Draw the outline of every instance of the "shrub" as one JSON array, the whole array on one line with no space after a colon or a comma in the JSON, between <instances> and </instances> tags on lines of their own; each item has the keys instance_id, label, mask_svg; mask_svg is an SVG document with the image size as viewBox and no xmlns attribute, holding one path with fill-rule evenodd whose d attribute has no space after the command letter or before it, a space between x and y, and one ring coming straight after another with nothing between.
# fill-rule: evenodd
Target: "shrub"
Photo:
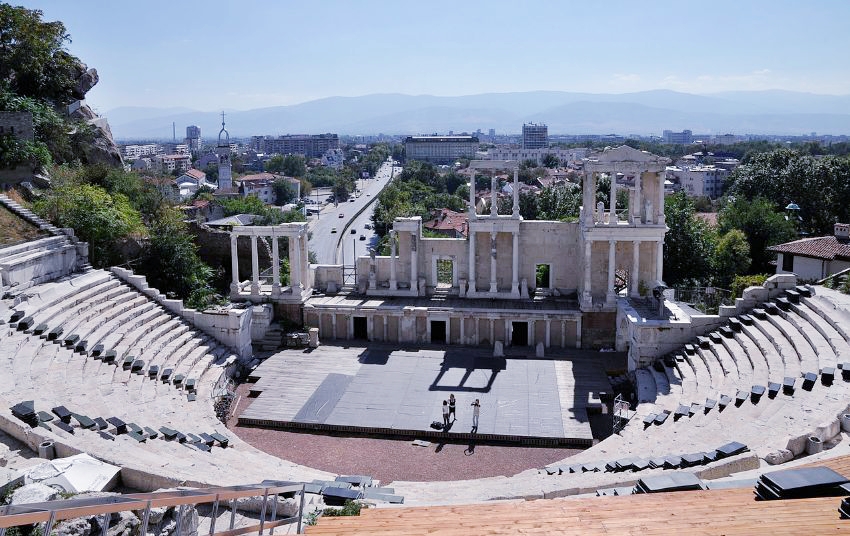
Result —
<instances>
[{"instance_id":1,"label":"shrub","mask_svg":"<svg viewBox=\"0 0 850 536\"><path fill-rule=\"evenodd\" d=\"M745 288L752 286L759 286L763 284L769 276L766 274L760 274L756 275L744 275L746 276L736 275L731 285L732 296L736 298L741 298Z\"/></svg>"}]
</instances>

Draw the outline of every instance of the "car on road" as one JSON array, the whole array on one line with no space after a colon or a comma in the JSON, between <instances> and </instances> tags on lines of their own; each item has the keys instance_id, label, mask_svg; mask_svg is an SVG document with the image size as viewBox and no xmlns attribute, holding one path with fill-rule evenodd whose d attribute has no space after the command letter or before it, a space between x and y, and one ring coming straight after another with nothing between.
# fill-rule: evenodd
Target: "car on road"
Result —
<instances>
[{"instance_id":1,"label":"car on road","mask_svg":"<svg viewBox=\"0 0 850 536\"><path fill-rule=\"evenodd\" d=\"M361 241L365 241L366 239L365 235L360 235L359 240Z\"/></svg>"},{"instance_id":2,"label":"car on road","mask_svg":"<svg viewBox=\"0 0 850 536\"><path fill-rule=\"evenodd\" d=\"M364 225L364 228L368 230L371 230L372 228L371 224L368 224L368 223Z\"/></svg>"},{"instance_id":3,"label":"car on road","mask_svg":"<svg viewBox=\"0 0 850 536\"><path fill-rule=\"evenodd\" d=\"M337 233L337 228L335 227L333 227L331 231L331 233Z\"/></svg>"},{"instance_id":4,"label":"car on road","mask_svg":"<svg viewBox=\"0 0 850 536\"><path fill-rule=\"evenodd\" d=\"M350 234L355 234L357 233L356 228L352 228L350 232Z\"/></svg>"},{"instance_id":5,"label":"car on road","mask_svg":"<svg viewBox=\"0 0 850 536\"><path fill-rule=\"evenodd\" d=\"M337 216L340 218L344 218L344 213L341 213Z\"/></svg>"}]
</instances>

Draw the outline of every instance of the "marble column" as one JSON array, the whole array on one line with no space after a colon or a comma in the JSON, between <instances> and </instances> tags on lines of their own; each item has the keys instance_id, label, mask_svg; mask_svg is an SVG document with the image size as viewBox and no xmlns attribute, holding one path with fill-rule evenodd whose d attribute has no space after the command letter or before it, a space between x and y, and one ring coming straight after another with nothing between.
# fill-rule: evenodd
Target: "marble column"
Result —
<instances>
[{"instance_id":1,"label":"marble column","mask_svg":"<svg viewBox=\"0 0 850 536\"><path fill-rule=\"evenodd\" d=\"M302 238L300 234L290 238L290 243L294 243L294 247L290 248L294 251L294 258L290 258L290 285L293 290L293 294L302 288L302 243L301 245Z\"/></svg>"},{"instance_id":2,"label":"marble column","mask_svg":"<svg viewBox=\"0 0 850 536\"><path fill-rule=\"evenodd\" d=\"M498 183L495 172L491 178L491 206L490 208L491 216L497 216L498 214L497 192L498 188Z\"/></svg>"},{"instance_id":3,"label":"marble column","mask_svg":"<svg viewBox=\"0 0 850 536\"><path fill-rule=\"evenodd\" d=\"M519 297L520 294L518 282L519 268L519 235L518 231L512 233L512 273L511 294L515 297Z\"/></svg>"},{"instance_id":4,"label":"marble column","mask_svg":"<svg viewBox=\"0 0 850 536\"><path fill-rule=\"evenodd\" d=\"M475 184L475 170L472 168L470 176L470 182L469 205L469 217L470 221L475 218L476 214L475 195L476 191Z\"/></svg>"},{"instance_id":5,"label":"marble column","mask_svg":"<svg viewBox=\"0 0 850 536\"><path fill-rule=\"evenodd\" d=\"M397 286L396 265L397 261L396 240L397 234L395 230L391 230L390 233L390 274L389 289L393 291L397 290Z\"/></svg>"},{"instance_id":6,"label":"marble column","mask_svg":"<svg viewBox=\"0 0 850 536\"><path fill-rule=\"evenodd\" d=\"M332 324L332 330L333 338L336 339L338 338L337 331L337 315L334 313L331 314Z\"/></svg>"},{"instance_id":7,"label":"marble column","mask_svg":"<svg viewBox=\"0 0 850 536\"><path fill-rule=\"evenodd\" d=\"M257 236L251 234L251 244L252 266L252 274L251 295L259 295L259 264L258 255Z\"/></svg>"},{"instance_id":8,"label":"marble column","mask_svg":"<svg viewBox=\"0 0 850 536\"><path fill-rule=\"evenodd\" d=\"M468 279L469 277L468 293L473 293L477 291L476 284L476 248L475 233L470 225L469 230L469 270Z\"/></svg>"},{"instance_id":9,"label":"marble column","mask_svg":"<svg viewBox=\"0 0 850 536\"><path fill-rule=\"evenodd\" d=\"M649 223L647 222L642 222L641 214L642 210L642 197L641 192L642 188L641 181L641 174L642 173L638 172L635 179L634 205L630 207L630 212L634 215L635 223Z\"/></svg>"},{"instance_id":10,"label":"marble column","mask_svg":"<svg viewBox=\"0 0 850 536\"><path fill-rule=\"evenodd\" d=\"M608 222L609 225L615 225L618 221L616 210L616 193L617 188L616 179L616 172L611 171L610 176L610 198L609 202L610 212Z\"/></svg>"},{"instance_id":11,"label":"marble column","mask_svg":"<svg viewBox=\"0 0 850 536\"><path fill-rule=\"evenodd\" d=\"M384 314L383 319L383 341L387 342L388 338L388 316Z\"/></svg>"},{"instance_id":12,"label":"marble column","mask_svg":"<svg viewBox=\"0 0 850 536\"><path fill-rule=\"evenodd\" d=\"M510 319L505 319L504 322L505 326L504 329L505 335L504 346L510 346L512 339L512 324Z\"/></svg>"},{"instance_id":13,"label":"marble column","mask_svg":"<svg viewBox=\"0 0 850 536\"><path fill-rule=\"evenodd\" d=\"M616 261L615 257L616 253L616 240L609 240L608 263L607 293L606 300L610 303L616 299L615 286L615 281Z\"/></svg>"},{"instance_id":14,"label":"marble column","mask_svg":"<svg viewBox=\"0 0 850 536\"><path fill-rule=\"evenodd\" d=\"M459 319L459 344L464 345L465 343L465 318L462 313Z\"/></svg>"},{"instance_id":15,"label":"marble column","mask_svg":"<svg viewBox=\"0 0 850 536\"><path fill-rule=\"evenodd\" d=\"M513 182L513 197L512 218L520 218L519 203L519 188L518 173L518 169L514 169Z\"/></svg>"},{"instance_id":16,"label":"marble column","mask_svg":"<svg viewBox=\"0 0 850 536\"><path fill-rule=\"evenodd\" d=\"M583 218L585 226L592 226L594 222L595 200L594 186L595 176L593 172L588 172L584 174L583 195Z\"/></svg>"},{"instance_id":17,"label":"marble column","mask_svg":"<svg viewBox=\"0 0 850 536\"><path fill-rule=\"evenodd\" d=\"M630 283L630 295L633 297L639 297L639 267L640 241L633 241L633 251L632 268L629 279Z\"/></svg>"},{"instance_id":18,"label":"marble column","mask_svg":"<svg viewBox=\"0 0 850 536\"><path fill-rule=\"evenodd\" d=\"M496 293L498 290L497 286L496 267L497 252L496 245L496 232L491 232L491 237L490 244L491 248L490 271L490 293Z\"/></svg>"},{"instance_id":19,"label":"marble column","mask_svg":"<svg viewBox=\"0 0 850 536\"><path fill-rule=\"evenodd\" d=\"M563 348L566 348L566 321L562 319L561 324L561 345L559 345Z\"/></svg>"},{"instance_id":20,"label":"marble column","mask_svg":"<svg viewBox=\"0 0 850 536\"><path fill-rule=\"evenodd\" d=\"M495 341L494 339L495 335L494 326L494 319L490 317L489 322L489 340L491 345L494 345Z\"/></svg>"},{"instance_id":21,"label":"marble column","mask_svg":"<svg viewBox=\"0 0 850 536\"><path fill-rule=\"evenodd\" d=\"M579 316L576 323L576 343L575 347L579 350L582 346L581 342L582 334L582 318L583 317Z\"/></svg>"},{"instance_id":22,"label":"marble column","mask_svg":"<svg viewBox=\"0 0 850 536\"><path fill-rule=\"evenodd\" d=\"M551 319L546 319L545 322L545 345L547 348L551 346Z\"/></svg>"},{"instance_id":23,"label":"marble column","mask_svg":"<svg viewBox=\"0 0 850 536\"><path fill-rule=\"evenodd\" d=\"M279 297L281 289L280 280L280 269L279 246L279 239L273 232L271 237L272 243L272 271L273 275L272 290L272 297Z\"/></svg>"},{"instance_id":24,"label":"marble column","mask_svg":"<svg viewBox=\"0 0 850 536\"><path fill-rule=\"evenodd\" d=\"M230 237L231 252L232 274L231 293L238 293L239 289L239 273L238 250L237 241L239 237L235 234L231 234Z\"/></svg>"},{"instance_id":25,"label":"marble column","mask_svg":"<svg viewBox=\"0 0 850 536\"><path fill-rule=\"evenodd\" d=\"M584 261L584 278L583 293L582 297L583 305L588 306L592 305L591 276L592 262L592 242L589 240L585 240L585 249L583 263Z\"/></svg>"},{"instance_id":26,"label":"marble column","mask_svg":"<svg viewBox=\"0 0 850 536\"><path fill-rule=\"evenodd\" d=\"M417 242L417 237L411 232L411 261L410 284L410 288L418 297L418 265Z\"/></svg>"},{"instance_id":27,"label":"marble column","mask_svg":"<svg viewBox=\"0 0 850 536\"><path fill-rule=\"evenodd\" d=\"M663 281L663 240L659 240L661 241L656 242L656 281Z\"/></svg>"},{"instance_id":28,"label":"marble column","mask_svg":"<svg viewBox=\"0 0 850 536\"><path fill-rule=\"evenodd\" d=\"M657 224L661 225L665 225L664 204L664 181L665 173L656 173L657 179L658 188L657 203L654 210L658 213L656 220Z\"/></svg>"}]
</instances>

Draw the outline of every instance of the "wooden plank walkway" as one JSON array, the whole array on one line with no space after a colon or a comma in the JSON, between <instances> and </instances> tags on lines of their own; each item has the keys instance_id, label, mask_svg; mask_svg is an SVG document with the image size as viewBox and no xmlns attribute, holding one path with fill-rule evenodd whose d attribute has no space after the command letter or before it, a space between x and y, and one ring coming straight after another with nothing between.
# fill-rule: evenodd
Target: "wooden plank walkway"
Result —
<instances>
[{"instance_id":1,"label":"wooden plank walkway","mask_svg":"<svg viewBox=\"0 0 850 536\"><path fill-rule=\"evenodd\" d=\"M305 530L308 535L344 535L363 534L406 535L421 534L466 536L471 535L532 534L580 535L595 534L638 534L642 535L697 534L807 534L850 533L850 520L841 520L838 511L841 497L776 501L755 501L752 488L609 497L572 498L526 501L509 501L449 506L364 509L358 517L320 518L318 524Z\"/></svg>"}]
</instances>

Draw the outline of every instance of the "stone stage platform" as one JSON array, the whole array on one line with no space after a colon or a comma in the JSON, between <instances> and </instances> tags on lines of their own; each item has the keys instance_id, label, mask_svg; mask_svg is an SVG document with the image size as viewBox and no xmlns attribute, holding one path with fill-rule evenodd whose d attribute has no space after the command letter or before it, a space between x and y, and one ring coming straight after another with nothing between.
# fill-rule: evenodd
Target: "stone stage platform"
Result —
<instances>
[{"instance_id":1,"label":"stone stage platform","mask_svg":"<svg viewBox=\"0 0 850 536\"><path fill-rule=\"evenodd\" d=\"M495 359L490 348L462 347L407 347L371 344L367 347L325 345L313 350L284 350L269 357L252 374L251 396L257 396L239 417L239 425L437 439L446 439L446 433L430 428L432 421L442 422L442 403L453 392L457 400L457 418L447 431L451 439L514 442L524 444L590 446L593 439L587 413L588 400L597 400L600 392L612 392L603 365L617 358L616 354L571 350L552 358L540 359L518 355ZM472 401L480 399L481 411L478 430L472 430Z\"/></svg>"}]
</instances>

